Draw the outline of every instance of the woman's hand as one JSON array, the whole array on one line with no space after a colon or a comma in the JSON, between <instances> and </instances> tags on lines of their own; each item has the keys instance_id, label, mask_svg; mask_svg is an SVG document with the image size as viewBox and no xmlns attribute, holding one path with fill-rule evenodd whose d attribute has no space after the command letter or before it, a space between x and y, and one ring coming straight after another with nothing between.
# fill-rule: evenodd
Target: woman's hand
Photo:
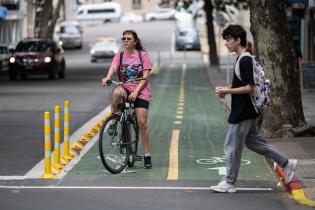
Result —
<instances>
[{"instance_id":1,"label":"woman's hand","mask_svg":"<svg viewBox=\"0 0 315 210\"><path fill-rule=\"evenodd\" d=\"M138 96L139 92L138 91L134 91L134 92L130 94L128 98L130 102L131 101L134 102Z\"/></svg>"},{"instance_id":2,"label":"woman's hand","mask_svg":"<svg viewBox=\"0 0 315 210\"><path fill-rule=\"evenodd\" d=\"M101 79L101 83L103 86L107 86L107 81L111 79L109 77L105 77Z\"/></svg>"}]
</instances>

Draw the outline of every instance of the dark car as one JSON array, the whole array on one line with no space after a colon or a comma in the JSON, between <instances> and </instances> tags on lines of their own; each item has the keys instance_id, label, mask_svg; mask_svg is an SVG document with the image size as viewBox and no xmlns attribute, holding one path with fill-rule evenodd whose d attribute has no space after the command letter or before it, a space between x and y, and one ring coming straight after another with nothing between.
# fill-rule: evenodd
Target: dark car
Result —
<instances>
[{"instance_id":1,"label":"dark car","mask_svg":"<svg viewBox=\"0 0 315 210\"><path fill-rule=\"evenodd\" d=\"M7 71L9 67L9 63L10 53L8 47L5 45L0 45L0 72L3 71Z\"/></svg>"},{"instance_id":2,"label":"dark car","mask_svg":"<svg viewBox=\"0 0 315 210\"><path fill-rule=\"evenodd\" d=\"M200 42L198 33L196 29L192 27L187 27L189 28L181 28L177 29L176 33L175 42L175 46L176 50L200 50Z\"/></svg>"},{"instance_id":3,"label":"dark car","mask_svg":"<svg viewBox=\"0 0 315 210\"><path fill-rule=\"evenodd\" d=\"M28 75L33 74L47 74L49 77L49 79L55 79L57 74L60 79L65 78L65 60L62 48L58 45L51 39L46 39L28 38L19 42L16 47L15 50L10 59L9 72L9 76L10 80L15 80L19 75L21 79L26 79Z\"/></svg>"},{"instance_id":4,"label":"dark car","mask_svg":"<svg viewBox=\"0 0 315 210\"><path fill-rule=\"evenodd\" d=\"M20 0L1 0L0 2L2 6L7 8L9 10L19 10L20 8Z\"/></svg>"}]
</instances>

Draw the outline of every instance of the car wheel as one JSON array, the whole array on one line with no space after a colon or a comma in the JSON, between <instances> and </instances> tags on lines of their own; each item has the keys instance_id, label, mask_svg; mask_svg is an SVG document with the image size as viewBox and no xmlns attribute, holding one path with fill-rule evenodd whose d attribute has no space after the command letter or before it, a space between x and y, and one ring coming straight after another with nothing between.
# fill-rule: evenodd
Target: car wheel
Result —
<instances>
[{"instance_id":1,"label":"car wheel","mask_svg":"<svg viewBox=\"0 0 315 210\"><path fill-rule=\"evenodd\" d=\"M9 71L9 80L16 80L17 79L17 75L13 72Z\"/></svg>"},{"instance_id":2,"label":"car wheel","mask_svg":"<svg viewBox=\"0 0 315 210\"><path fill-rule=\"evenodd\" d=\"M25 73L24 73L20 74L21 81L22 80L27 80L27 74Z\"/></svg>"},{"instance_id":3,"label":"car wheel","mask_svg":"<svg viewBox=\"0 0 315 210\"><path fill-rule=\"evenodd\" d=\"M97 62L97 60L95 59L91 59L92 64L93 63Z\"/></svg>"},{"instance_id":4,"label":"car wheel","mask_svg":"<svg viewBox=\"0 0 315 210\"><path fill-rule=\"evenodd\" d=\"M61 65L61 69L58 74L58 76L60 79L64 79L65 77L65 64L64 61Z\"/></svg>"},{"instance_id":5,"label":"car wheel","mask_svg":"<svg viewBox=\"0 0 315 210\"><path fill-rule=\"evenodd\" d=\"M56 77L55 72L55 68L57 67L54 66L50 69L52 70L49 70L48 74L48 78L51 80L55 79Z\"/></svg>"}]
</instances>

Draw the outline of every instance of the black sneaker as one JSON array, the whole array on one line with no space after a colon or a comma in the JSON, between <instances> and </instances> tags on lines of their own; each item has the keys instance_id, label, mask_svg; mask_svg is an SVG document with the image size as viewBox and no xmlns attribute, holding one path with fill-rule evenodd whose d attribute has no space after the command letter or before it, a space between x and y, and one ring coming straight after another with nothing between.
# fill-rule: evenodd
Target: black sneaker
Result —
<instances>
[{"instance_id":1,"label":"black sneaker","mask_svg":"<svg viewBox=\"0 0 315 210\"><path fill-rule=\"evenodd\" d=\"M145 169L149 169L152 168L151 157L149 156L144 156L144 167Z\"/></svg>"}]
</instances>

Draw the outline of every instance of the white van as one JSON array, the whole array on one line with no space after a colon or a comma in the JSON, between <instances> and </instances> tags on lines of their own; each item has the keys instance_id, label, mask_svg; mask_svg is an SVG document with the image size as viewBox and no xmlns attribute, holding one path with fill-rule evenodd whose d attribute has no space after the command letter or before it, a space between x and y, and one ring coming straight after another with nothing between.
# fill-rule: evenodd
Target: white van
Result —
<instances>
[{"instance_id":1,"label":"white van","mask_svg":"<svg viewBox=\"0 0 315 210\"><path fill-rule=\"evenodd\" d=\"M105 22L118 22L120 18L121 14L121 7L119 3L111 2L104 2L106 3L94 4L89 4L83 5L79 7L76 13L76 19L80 21L85 20L102 20Z\"/></svg>"}]
</instances>

